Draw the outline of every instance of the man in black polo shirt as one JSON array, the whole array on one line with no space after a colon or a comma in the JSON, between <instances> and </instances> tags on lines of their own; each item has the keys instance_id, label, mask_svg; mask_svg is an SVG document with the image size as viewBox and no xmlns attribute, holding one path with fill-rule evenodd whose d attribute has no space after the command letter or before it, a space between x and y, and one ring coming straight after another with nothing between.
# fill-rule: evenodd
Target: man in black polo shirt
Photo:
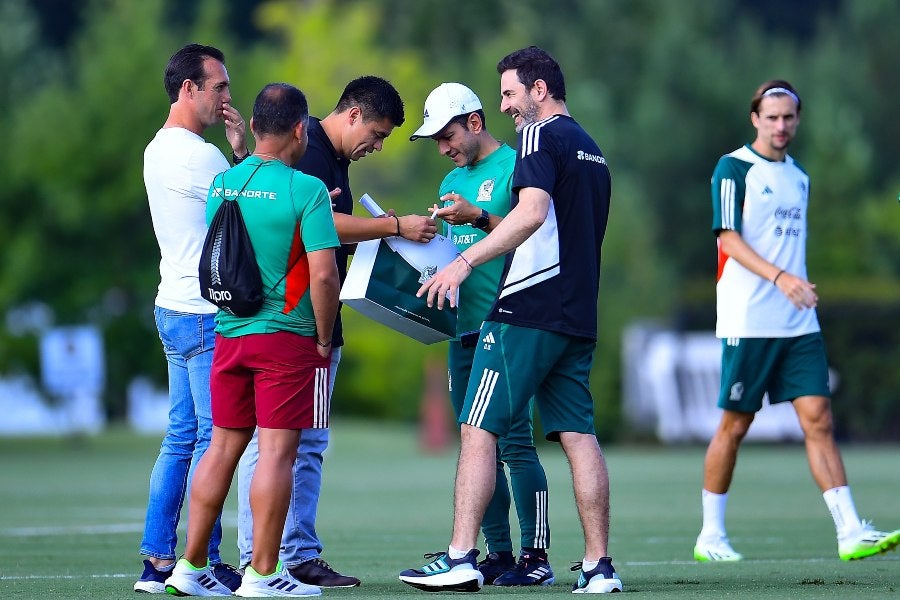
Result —
<instances>
[{"instance_id":1,"label":"man in black polo shirt","mask_svg":"<svg viewBox=\"0 0 900 600\"><path fill-rule=\"evenodd\" d=\"M405 120L403 103L396 89L386 80L373 76L364 76L350 82L345 88L334 110L323 119L309 118L307 151L294 167L323 181L332 196L335 224L342 246L335 252L341 283L345 280L349 256L356 242L396 236L419 242L427 242L435 237L437 230L433 219L417 215L397 216L391 211L383 219L352 216L353 200L349 183L349 164L373 152L382 150L385 139ZM315 530L316 511L320 492L323 456L328 443L328 428L303 430L294 469L293 492L282 542L281 559L293 576L304 583L321 587L353 587L360 584L359 578L339 574L320 556L323 546ZM238 473L239 501L238 542L242 565L250 561L252 524L249 507L249 484L258 454L255 436L241 460ZM343 344L342 325L339 312L331 342L333 347L329 391L330 398Z\"/></svg>"}]
</instances>

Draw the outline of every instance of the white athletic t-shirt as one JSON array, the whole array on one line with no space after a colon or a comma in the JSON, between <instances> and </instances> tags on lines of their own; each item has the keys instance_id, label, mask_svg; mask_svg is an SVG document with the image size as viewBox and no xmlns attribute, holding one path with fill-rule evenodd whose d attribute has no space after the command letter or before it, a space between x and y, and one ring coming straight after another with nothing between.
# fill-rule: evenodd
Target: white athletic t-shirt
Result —
<instances>
[{"instance_id":1,"label":"white athletic t-shirt","mask_svg":"<svg viewBox=\"0 0 900 600\"><path fill-rule=\"evenodd\" d=\"M807 279L806 258L807 214L809 191L809 176L789 155L782 161L771 161L754 152L748 145L720 158L712 177L713 231L732 230L739 232L747 244L763 258L782 269L802 278ZM794 337L820 331L815 309L798 310L774 284L750 271L722 252L719 246L720 271L717 286L717 318L716 335L720 338L775 338Z\"/></svg>"},{"instance_id":2,"label":"white athletic t-shirt","mask_svg":"<svg viewBox=\"0 0 900 600\"><path fill-rule=\"evenodd\" d=\"M160 270L161 279L155 304L163 308L197 314L215 313L218 308L201 297L198 275L199 260L207 229L206 220L206 202L209 189L215 175L229 168L229 164L219 149L191 131L181 128L165 128L160 130L146 148L144 155L144 178L154 230L161 253Z\"/></svg>"}]
</instances>

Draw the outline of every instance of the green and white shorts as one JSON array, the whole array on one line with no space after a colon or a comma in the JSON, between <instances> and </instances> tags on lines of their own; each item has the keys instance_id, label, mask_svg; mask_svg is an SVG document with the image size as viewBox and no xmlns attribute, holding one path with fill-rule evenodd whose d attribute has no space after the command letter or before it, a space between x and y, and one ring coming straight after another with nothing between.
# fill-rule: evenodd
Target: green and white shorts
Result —
<instances>
[{"instance_id":1,"label":"green and white shorts","mask_svg":"<svg viewBox=\"0 0 900 600\"><path fill-rule=\"evenodd\" d=\"M487 321L482 324L459 422L483 429L502 437L507 435L513 422L511 415L521 415L529 412L529 401L533 396L540 415L546 439L558 442L560 432L594 433L593 400L589 386L589 379L596 342L590 340L548 331Z\"/></svg>"},{"instance_id":2,"label":"green and white shorts","mask_svg":"<svg viewBox=\"0 0 900 600\"><path fill-rule=\"evenodd\" d=\"M818 396L831 397L828 381L828 368L823 337L819 332L790 338L726 338L722 340L722 374L718 406L723 409L741 412L755 412L761 409L764 394L768 392L770 404L793 400L803 396Z\"/></svg>"}]
</instances>

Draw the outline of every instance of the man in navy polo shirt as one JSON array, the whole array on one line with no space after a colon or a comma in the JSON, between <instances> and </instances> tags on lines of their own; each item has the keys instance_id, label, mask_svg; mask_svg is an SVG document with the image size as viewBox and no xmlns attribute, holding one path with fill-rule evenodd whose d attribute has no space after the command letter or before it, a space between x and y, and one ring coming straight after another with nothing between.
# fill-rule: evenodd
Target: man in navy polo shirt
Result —
<instances>
[{"instance_id":1,"label":"man in navy polo shirt","mask_svg":"<svg viewBox=\"0 0 900 600\"><path fill-rule=\"evenodd\" d=\"M509 54L499 62L501 110L513 118L521 139L513 177L513 208L485 239L471 246L419 290L431 305L457 304L460 285L474 270L494 257L508 254L497 298L482 327L461 417L461 446L455 490L454 524L449 549L423 568L402 571L400 581L427 591L478 591L484 580L476 565L478 528L495 487L496 441L508 433L511 416L523 411L533 395L548 439L560 442L570 462L577 506L585 537L585 551L574 593L605 593L623 590L608 553L609 503L608 471L595 434L589 377L596 340L601 245L607 224L610 195L610 178L606 161L596 143L567 112L564 77L557 62L543 50L533 46Z\"/></svg>"}]
</instances>

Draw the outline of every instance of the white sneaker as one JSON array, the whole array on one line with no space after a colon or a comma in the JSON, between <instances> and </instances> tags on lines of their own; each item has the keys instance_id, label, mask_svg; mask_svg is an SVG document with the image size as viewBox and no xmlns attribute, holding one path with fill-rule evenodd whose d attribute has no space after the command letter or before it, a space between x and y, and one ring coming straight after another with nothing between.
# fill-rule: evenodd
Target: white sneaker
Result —
<instances>
[{"instance_id":1,"label":"white sneaker","mask_svg":"<svg viewBox=\"0 0 900 600\"><path fill-rule=\"evenodd\" d=\"M305 584L292 577L287 568L279 562L274 573L267 576L262 576L251 566L246 566L240 587L234 592L234 596L245 597L308 597L322 595L319 587Z\"/></svg>"},{"instance_id":2,"label":"white sneaker","mask_svg":"<svg viewBox=\"0 0 900 600\"><path fill-rule=\"evenodd\" d=\"M839 555L842 560L857 560L889 551L900 545L900 530L886 532L875 530L871 522L863 521L860 528L838 540Z\"/></svg>"},{"instance_id":3,"label":"white sneaker","mask_svg":"<svg viewBox=\"0 0 900 600\"><path fill-rule=\"evenodd\" d=\"M165 591L171 595L180 596L231 596L231 590L219 581L215 576L209 564L199 569L183 558L178 560L171 574L165 581Z\"/></svg>"},{"instance_id":4,"label":"white sneaker","mask_svg":"<svg viewBox=\"0 0 900 600\"><path fill-rule=\"evenodd\" d=\"M734 562L742 560L743 556L732 548L726 535L712 537L698 537L693 551L695 560L702 562Z\"/></svg>"}]
</instances>

